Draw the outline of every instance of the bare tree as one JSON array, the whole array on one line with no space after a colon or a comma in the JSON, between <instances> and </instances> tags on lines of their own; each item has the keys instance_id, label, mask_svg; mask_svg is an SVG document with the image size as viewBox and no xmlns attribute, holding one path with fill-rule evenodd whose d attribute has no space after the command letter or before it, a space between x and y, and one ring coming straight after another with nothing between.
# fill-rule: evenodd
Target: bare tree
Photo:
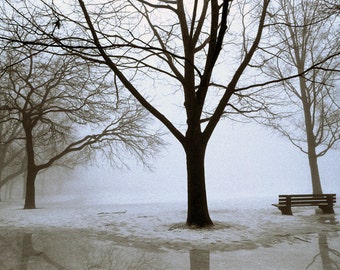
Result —
<instances>
[{"instance_id":1,"label":"bare tree","mask_svg":"<svg viewBox=\"0 0 340 270\"><path fill-rule=\"evenodd\" d=\"M26 163L24 162L25 156L25 151L23 141L19 140L22 129L20 123L16 123L13 125L7 122L2 122L3 117L1 117L1 114L5 112L0 111L0 167L0 202L1 200L1 189L7 184L11 181L15 180L25 172L26 168Z\"/></svg>"},{"instance_id":2,"label":"bare tree","mask_svg":"<svg viewBox=\"0 0 340 270\"><path fill-rule=\"evenodd\" d=\"M278 94L270 107L271 115L262 122L277 130L289 139L291 143L308 156L312 186L314 194L322 194L322 189L318 165L318 158L325 155L331 149L336 148L340 139L340 96L337 90L339 77L339 58L333 58L321 67L303 73L306 68L329 57L339 51L340 42L336 24L336 18L333 14L324 12L324 1L315 0L311 1L301 0L297 1L277 0L278 9L272 13L273 41L277 42L275 46L276 52L272 51L275 56L274 61L270 61L263 67L263 71L273 79L281 80L280 84L274 89ZM294 80L286 81L282 79L295 72L303 74Z\"/></svg>"},{"instance_id":3,"label":"bare tree","mask_svg":"<svg viewBox=\"0 0 340 270\"><path fill-rule=\"evenodd\" d=\"M210 91L215 91L212 86L214 69L221 53L228 26L228 18L231 1L207 1L203 2L195 1L189 4L182 1L171 2L131 1L120 3L121 12L120 16L128 12L127 20L121 20L119 31L125 31L126 25L130 25L123 35L117 36L108 29L104 32L98 26L93 11L88 9L82 0L78 2L85 20L84 25L89 28L92 36L91 40L99 54L127 89L136 97L138 101L166 126L182 145L186 155L188 195L187 225L203 227L212 225L208 210L205 183L205 156L207 144L229 101L243 72L250 61L260 40L265 18L265 11L269 2L265 0L262 4L262 14L258 19L258 25L252 42L229 82L225 84L218 102L214 102L213 108L208 108ZM144 73L155 82L159 76L181 91L180 100L184 103L185 119L181 124L185 123L186 127L184 132L174 125L176 121L171 121L147 99L137 81L131 81L129 72L123 72L126 68L135 70L142 77ZM122 55L126 55L120 64L107 48L114 47L121 43ZM138 28L133 28L131 22L134 17L138 17ZM117 6L113 6L111 2L107 2L105 6L114 12ZM163 91L164 86L158 85L157 91ZM210 113L208 117L204 114L207 109ZM141 34L139 33L145 26L146 30ZM113 26L112 20L108 25Z\"/></svg>"},{"instance_id":4,"label":"bare tree","mask_svg":"<svg viewBox=\"0 0 340 270\"><path fill-rule=\"evenodd\" d=\"M27 159L27 171L25 205L25 209L35 209L35 181L38 173L59 162L66 164L78 164L88 160L90 151L94 149L110 149L111 158L115 163L124 162L124 154L120 154L122 149L139 158L144 162L152 155L160 141L156 134L144 131L148 121L147 112L132 101L130 97L122 95L116 95L111 89L107 73L96 65L90 65L78 58L44 53L34 54L30 49L20 48L21 51L12 49L7 51L9 63L1 79L0 92L2 117L1 122L13 127L15 122L20 122L23 131L20 139L24 139ZM75 157L74 153L79 153Z\"/></svg>"},{"instance_id":5,"label":"bare tree","mask_svg":"<svg viewBox=\"0 0 340 270\"><path fill-rule=\"evenodd\" d=\"M254 99L257 88L276 81L258 81L258 73L252 74L251 69L260 70L251 63L258 50L266 22L267 10L270 0L246 1L210 0L147 1L143 0L129 1L102 1L97 4L85 4L83 0L78 0L76 4L59 4L55 1L53 5L48 5L44 1L26 2L25 6L16 7L7 0L7 8L22 15L21 30L29 33L29 37L13 39L5 34L0 39L19 46L32 46L37 50L42 49L49 50L59 47L86 60L108 66L117 78L117 82L133 95L153 116L163 123L183 147L186 155L188 196L187 224L201 227L213 225L208 210L205 182L205 154L208 143L220 119L230 113L254 112L264 106L263 100ZM39 13L40 17L32 16L33 10ZM299 75L294 73L286 79ZM172 112L179 107L178 113Z\"/></svg>"}]
</instances>

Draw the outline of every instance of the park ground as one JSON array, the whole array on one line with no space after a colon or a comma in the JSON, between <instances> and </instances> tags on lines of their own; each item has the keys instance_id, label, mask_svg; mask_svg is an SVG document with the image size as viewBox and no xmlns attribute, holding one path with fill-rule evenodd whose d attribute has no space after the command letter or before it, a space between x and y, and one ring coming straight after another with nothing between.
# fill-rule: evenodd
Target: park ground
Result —
<instances>
[{"instance_id":1,"label":"park ground","mask_svg":"<svg viewBox=\"0 0 340 270\"><path fill-rule=\"evenodd\" d=\"M119 270L132 269L216 270L223 269L306 269L331 270L340 268L340 227L338 219L340 212L340 207L335 206L335 215L323 215L313 207L293 208L293 216L282 216L279 210L270 204L276 202L271 198L250 198L228 201L210 202L209 207L215 226L207 229L190 229L185 226L186 210L185 203L162 203L114 204L84 200L48 201L41 201L36 210L23 210L20 202L0 202L0 270L19 269L115 269Z\"/></svg>"}]
</instances>

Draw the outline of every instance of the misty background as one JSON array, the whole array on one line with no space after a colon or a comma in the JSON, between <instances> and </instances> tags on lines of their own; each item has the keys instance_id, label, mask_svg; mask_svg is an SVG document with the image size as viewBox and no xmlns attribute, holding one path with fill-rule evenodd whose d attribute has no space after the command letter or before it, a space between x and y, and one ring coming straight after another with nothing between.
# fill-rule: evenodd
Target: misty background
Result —
<instances>
[{"instance_id":1,"label":"misty background","mask_svg":"<svg viewBox=\"0 0 340 270\"><path fill-rule=\"evenodd\" d=\"M269 129L253 123L241 123L229 120L222 120L217 128L208 146L206 158L206 176L208 201L221 201L234 198L268 197L269 202L276 202L278 194L311 193L312 187L307 156L294 147L288 140ZM99 159L91 165L79 166L74 169L68 169L54 167L38 175L36 186L37 204L39 208L39 200L74 200L78 202L117 203L187 202L187 197L185 156L182 147L169 133L165 138L168 144L165 148L160 148L159 154L151 160L152 170L147 169L141 164L137 164L135 160L127 161L130 169L119 169L112 167L106 159ZM340 193L340 163L340 152L332 149L327 155L319 159L319 166L324 193ZM22 177L14 182L15 188L11 196L19 199L22 195ZM7 191L5 186L2 190L3 196Z\"/></svg>"}]
</instances>

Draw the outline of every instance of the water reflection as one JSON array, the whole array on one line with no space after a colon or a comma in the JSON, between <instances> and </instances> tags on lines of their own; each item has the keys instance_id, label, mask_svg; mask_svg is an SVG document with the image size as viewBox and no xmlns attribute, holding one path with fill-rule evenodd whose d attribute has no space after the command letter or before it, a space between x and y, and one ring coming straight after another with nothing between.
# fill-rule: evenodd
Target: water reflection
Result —
<instances>
[{"instance_id":1,"label":"water reflection","mask_svg":"<svg viewBox=\"0 0 340 270\"><path fill-rule=\"evenodd\" d=\"M107 241L99 241L94 238L86 237L76 237L68 235L19 233L15 234L7 234L0 236L0 270L14 269L27 270L32 269L37 270L56 269L60 270L83 269L99 269L132 270L142 269L159 270L172 269L157 260L153 253L144 252L130 248L118 247L111 242Z\"/></svg>"},{"instance_id":2,"label":"water reflection","mask_svg":"<svg viewBox=\"0 0 340 270\"><path fill-rule=\"evenodd\" d=\"M327 233L323 232L319 232L321 233L318 233L318 243L320 252L313 257L312 261L306 268L306 269L310 269L316 262L319 257L321 261L322 270L333 270L340 269L340 264L337 262L340 261L340 252L334 249L330 248L328 242ZM335 225L339 223L335 217L334 215L320 215L319 219L318 217L318 222L325 224Z\"/></svg>"},{"instance_id":3,"label":"water reflection","mask_svg":"<svg viewBox=\"0 0 340 270\"><path fill-rule=\"evenodd\" d=\"M81 232L49 232L19 233L0 230L0 270L16 269L25 270L46 270L50 269L67 270L89 269L144 270L185 270L260 269L285 269L286 259L290 258L290 269L303 269L312 270L316 269L331 270L340 269L340 253L335 249L339 247L339 235L337 231L327 232L322 231L317 234L309 235L310 239L304 242L295 242L296 247L287 243L278 244L272 247L259 248L250 250L242 249L231 251L212 251L200 249L184 250L177 251L173 250L160 251L155 249L148 249L146 244L144 250L129 246L129 242L114 242L98 235ZM279 253L283 257L272 256ZM337 222L331 220L321 222Z\"/></svg>"},{"instance_id":4,"label":"water reflection","mask_svg":"<svg viewBox=\"0 0 340 270\"><path fill-rule=\"evenodd\" d=\"M56 262L47 255L34 249L32 241L32 233L24 233L22 236L21 256L20 269L21 270L27 270L31 260L35 260L34 264L37 265L47 265L52 266L57 269L60 270L65 270L66 268Z\"/></svg>"},{"instance_id":5,"label":"water reflection","mask_svg":"<svg viewBox=\"0 0 340 270\"><path fill-rule=\"evenodd\" d=\"M209 250L193 249L194 250L190 250L190 270L210 270L210 252Z\"/></svg>"},{"instance_id":6,"label":"water reflection","mask_svg":"<svg viewBox=\"0 0 340 270\"><path fill-rule=\"evenodd\" d=\"M322 269L325 270L333 270L340 269L340 265L338 262L340 258L340 252L336 250L329 247L326 233L319 233L318 236L318 240L320 252L313 257L312 262L305 268L307 269L311 269L320 257Z\"/></svg>"},{"instance_id":7,"label":"water reflection","mask_svg":"<svg viewBox=\"0 0 340 270\"><path fill-rule=\"evenodd\" d=\"M318 222L323 224L327 224L334 225L339 224L339 223L336 218L335 215L322 215L318 216Z\"/></svg>"}]
</instances>

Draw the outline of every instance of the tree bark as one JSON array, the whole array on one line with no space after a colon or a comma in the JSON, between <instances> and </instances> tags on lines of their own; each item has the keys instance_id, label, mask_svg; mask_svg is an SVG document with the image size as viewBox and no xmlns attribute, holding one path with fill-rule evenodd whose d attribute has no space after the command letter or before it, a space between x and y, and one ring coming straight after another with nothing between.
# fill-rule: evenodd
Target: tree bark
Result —
<instances>
[{"instance_id":1,"label":"tree bark","mask_svg":"<svg viewBox=\"0 0 340 270\"><path fill-rule=\"evenodd\" d=\"M203 227L212 226L213 224L209 215L207 200L205 180L205 173L204 160L205 156L206 144L202 142L202 136L200 132L196 132L195 136L188 136L187 144L185 148L186 154L187 169L188 201L187 222L186 220L187 225L192 226Z\"/></svg>"},{"instance_id":2,"label":"tree bark","mask_svg":"<svg viewBox=\"0 0 340 270\"><path fill-rule=\"evenodd\" d=\"M35 201L35 181L38 171L37 167L35 163L34 147L33 140L32 131L32 127L30 123L30 121L25 119L23 122L23 124L26 136L26 143L27 165L27 170L26 189L25 200L24 209L34 209L36 208Z\"/></svg>"},{"instance_id":3,"label":"tree bark","mask_svg":"<svg viewBox=\"0 0 340 270\"><path fill-rule=\"evenodd\" d=\"M308 89L306 85L306 79L303 77L299 77L301 95L301 99L303 107L304 112L305 126L307 142L308 152L308 157L312 184L313 194L322 194L322 190L321 183L318 166L316 150L316 145L314 133L313 129L314 127L314 119L312 119L311 109L310 98L308 94ZM298 71L300 72L304 68L300 68Z\"/></svg>"},{"instance_id":4,"label":"tree bark","mask_svg":"<svg viewBox=\"0 0 340 270\"><path fill-rule=\"evenodd\" d=\"M320 194L324 193L322 191L321 183L318 166L317 157L315 153L315 149L311 149L308 153L309 163L311 176L312 184L313 194Z\"/></svg>"},{"instance_id":5,"label":"tree bark","mask_svg":"<svg viewBox=\"0 0 340 270\"><path fill-rule=\"evenodd\" d=\"M26 187L25 200L24 209L34 209L36 208L35 199L35 181L37 173L36 170L28 169L26 183Z\"/></svg>"}]
</instances>

